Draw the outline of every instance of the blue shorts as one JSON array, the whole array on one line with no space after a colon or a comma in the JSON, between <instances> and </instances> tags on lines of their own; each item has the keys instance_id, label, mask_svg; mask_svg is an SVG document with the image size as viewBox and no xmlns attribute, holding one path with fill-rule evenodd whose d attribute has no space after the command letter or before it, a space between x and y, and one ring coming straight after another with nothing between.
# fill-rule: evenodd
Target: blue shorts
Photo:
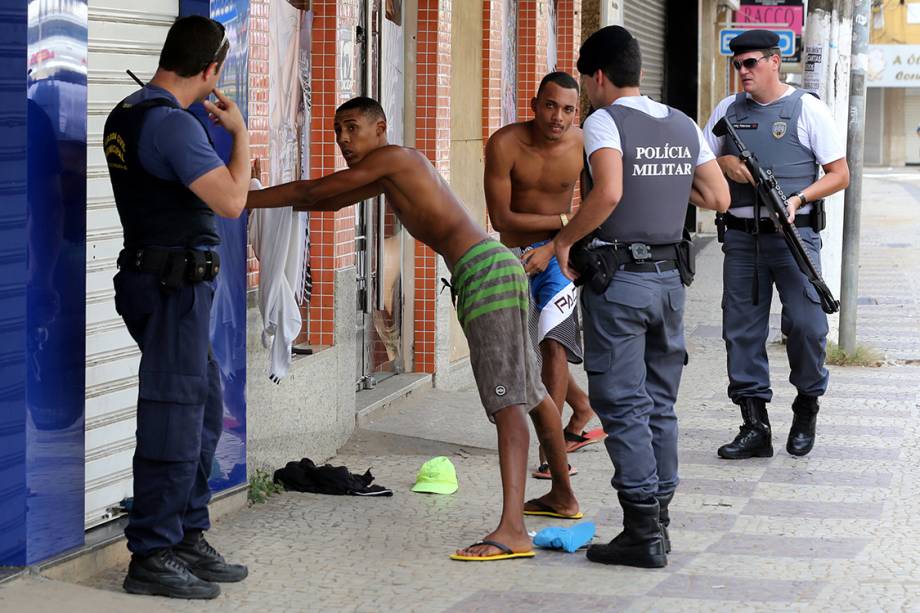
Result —
<instances>
[{"instance_id":1,"label":"blue shorts","mask_svg":"<svg viewBox=\"0 0 920 613\"><path fill-rule=\"evenodd\" d=\"M538 316L537 329L537 343L542 342L551 331L567 320L573 317L577 302L577 291L573 282L564 275L555 256L550 259L545 270L530 277L530 286L531 296ZM533 249L546 244L548 240L540 241L522 249L522 255Z\"/></svg>"}]
</instances>

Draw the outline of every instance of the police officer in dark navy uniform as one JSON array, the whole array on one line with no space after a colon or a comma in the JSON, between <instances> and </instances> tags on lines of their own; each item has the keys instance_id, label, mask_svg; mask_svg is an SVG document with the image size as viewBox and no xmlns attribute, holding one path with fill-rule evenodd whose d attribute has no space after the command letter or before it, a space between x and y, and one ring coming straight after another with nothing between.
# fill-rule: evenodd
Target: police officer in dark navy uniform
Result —
<instances>
[{"instance_id":1,"label":"police officer in dark navy uniform","mask_svg":"<svg viewBox=\"0 0 920 613\"><path fill-rule=\"evenodd\" d=\"M170 29L161 54L158 69L150 83L118 104L108 117L104 131L104 148L115 198L125 237L114 282L116 308L141 351L134 477L134 499L125 533L133 555L123 587L127 592L182 598L214 598L221 592L216 582L240 581L248 574L245 566L228 564L202 535L209 527L209 476L222 425L222 398L218 367L209 346L209 320L215 280L221 266L215 247L219 242L215 215L236 219L244 209L249 182L249 145L247 129L238 107L215 88L230 45L221 23L199 16L180 18ZM233 135L233 147L229 166L217 156L205 128L187 108L214 92L218 102L203 102L212 120Z\"/></svg>"},{"instance_id":2,"label":"police officer in dark navy uniform","mask_svg":"<svg viewBox=\"0 0 920 613\"><path fill-rule=\"evenodd\" d=\"M607 434L606 445L616 470L612 482L624 512L623 531L608 544L591 546L586 554L590 561L641 567L661 567L667 565L669 505L677 485L677 419L673 408L686 355L682 324L686 283L691 275L688 242L682 241L687 202L724 212L730 203L727 185L697 125L683 113L640 95L641 56L638 42L624 27L608 26L592 34L581 47L577 67L594 111L584 123L585 152L593 185L573 219L554 239L555 253L564 272L573 265L584 286L581 297L584 317L585 367L588 374L590 400Z\"/></svg>"},{"instance_id":3,"label":"police officer in dark navy uniform","mask_svg":"<svg viewBox=\"0 0 920 613\"><path fill-rule=\"evenodd\" d=\"M711 128L724 117L733 124L745 145L755 154L764 168L772 169L786 197L790 223L794 223L813 262L820 268L821 230L824 226L823 198L847 187L850 178L844 148L829 110L817 97L780 82L781 60L777 34L766 30L748 30L729 42L744 92L727 97L717 106L704 131L732 190L731 210L721 219L724 257L723 292L723 337L726 344L729 381L728 395L740 407L743 423L735 440L718 448L718 455L726 460L773 456L772 437L766 406L772 398L766 347L773 285L777 288L782 305L781 329L787 338L787 354L791 370L790 381L798 391L792 406L794 415L786 446L788 454L805 456L814 446L818 400L826 391L829 373L824 366L828 322L816 291L798 267L784 239L768 216L768 208L757 201L752 178L738 156L739 152L728 139L715 137ZM826 173L819 178L819 166Z\"/></svg>"}]
</instances>

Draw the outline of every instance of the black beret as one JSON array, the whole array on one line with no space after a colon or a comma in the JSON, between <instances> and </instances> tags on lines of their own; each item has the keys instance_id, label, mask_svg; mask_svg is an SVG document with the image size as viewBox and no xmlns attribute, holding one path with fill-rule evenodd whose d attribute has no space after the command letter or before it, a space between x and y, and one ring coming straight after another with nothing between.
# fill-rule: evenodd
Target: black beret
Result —
<instances>
[{"instance_id":1,"label":"black beret","mask_svg":"<svg viewBox=\"0 0 920 613\"><path fill-rule=\"evenodd\" d=\"M633 38L629 31L620 26L614 25L602 28L591 34L580 47L577 69L580 74L594 74L598 69L602 69L616 60L617 55L622 52Z\"/></svg>"},{"instance_id":2,"label":"black beret","mask_svg":"<svg viewBox=\"0 0 920 613\"><path fill-rule=\"evenodd\" d=\"M753 29L746 31L734 38L729 42L729 46L732 52L736 55L751 51L771 49L779 45L779 36L774 32L768 30L758 29Z\"/></svg>"}]
</instances>

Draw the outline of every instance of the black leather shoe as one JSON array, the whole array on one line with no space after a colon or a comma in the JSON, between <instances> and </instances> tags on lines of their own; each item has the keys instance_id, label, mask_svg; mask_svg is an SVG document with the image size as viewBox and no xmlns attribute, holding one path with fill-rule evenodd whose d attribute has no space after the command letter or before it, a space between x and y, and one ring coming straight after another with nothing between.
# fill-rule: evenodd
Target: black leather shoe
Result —
<instances>
[{"instance_id":1,"label":"black leather shoe","mask_svg":"<svg viewBox=\"0 0 920 613\"><path fill-rule=\"evenodd\" d=\"M745 459L753 457L773 457L772 436L765 401L758 398L740 398L739 403L744 424L739 429L739 433L732 442L720 447L717 452L719 456L725 459Z\"/></svg>"},{"instance_id":2,"label":"black leather shoe","mask_svg":"<svg viewBox=\"0 0 920 613\"><path fill-rule=\"evenodd\" d=\"M792 425L788 437L786 447L788 453L794 456L803 456L808 454L814 447L817 415L819 408L817 397L798 394L792 406L794 414Z\"/></svg>"},{"instance_id":3,"label":"black leather shoe","mask_svg":"<svg viewBox=\"0 0 920 613\"><path fill-rule=\"evenodd\" d=\"M133 594L154 595L185 599L214 599L220 594L220 586L203 580L189 572L188 568L168 549L161 549L148 556L142 557L136 555L132 556L127 575L123 583L124 590Z\"/></svg>"},{"instance_id":4,"label":"black leather shoe","mask_svg":"<svg viewBox=\"0 0 920 613\"><path fill-rule=\"evenodd\" d=\"M659 518L659 505L655 498L640 502L631 501L619 496L620 502L623 512L623 531L607 544L589 546L585 556L592 562L615 565L621 565L644 568L661 568L667 566L667 558Z\"/></svg>"},{"instance_id":5,"label":"black leather shoe","mask_svg":"<svg viewBox=\"0 0 920 613\"><path fill-rule=\"evenodd\" d=\"M674 495L674 491L664 494L658 492L655 496L659 505L659 522L661 526L662 536L666 554L671 552L671 545L668 528L670 524L669 505Z\"/></svg>"},{"instance_id":6,"label":"black leather shoe","mask_svg":"<svg viewBox=\"0 0 920 613\"><path fill-rule=\"evenodd\" d=\"M199 578L206 581L224 583L241 581L248 576L247 566L235 564L228 564L222 555L217 552L207 541L201 532L191 532L186 534L182 541L172 549L174 553L187 567L189 571Z\"/></svg>"}]
</instances>

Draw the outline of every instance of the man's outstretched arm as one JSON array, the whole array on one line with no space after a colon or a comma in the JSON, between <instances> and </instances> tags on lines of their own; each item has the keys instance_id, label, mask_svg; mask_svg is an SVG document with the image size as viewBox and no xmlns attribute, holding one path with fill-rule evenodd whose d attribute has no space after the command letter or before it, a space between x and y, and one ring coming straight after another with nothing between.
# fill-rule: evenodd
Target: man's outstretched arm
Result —
<instances>
[{"instance_id":1,"label":"man's outstretched arm","mask_svg":"<svg viewBox=\"0 0 920 613\"><path fill-rule=\"evenodd\" d=\"M259 208L272 208L292 206L299 210L309 211L322 210L336 210L379 194L384 190L380 179L395 171L401 160L399 149L394 147L374 151L353 167L313 180L296 181L258 191L249 192L246 206L250 209Z\"/></svg>"},{"instance_id":2,"label":"man's outstretched arm","mask_svg":"<svg viewBox=\"0 0 920 613\"><path fill-rule=\"evenodd\" d=\"M560 215L547 215L512 212L511 205L512 189L511 174L513 163L512 159L504 149L501 134L496 134L488 141L486 149L484 181L484 188L487 206L492 225L498 232L529 232L557 230L563 226Z\"/></svg>"}]
</instances>

